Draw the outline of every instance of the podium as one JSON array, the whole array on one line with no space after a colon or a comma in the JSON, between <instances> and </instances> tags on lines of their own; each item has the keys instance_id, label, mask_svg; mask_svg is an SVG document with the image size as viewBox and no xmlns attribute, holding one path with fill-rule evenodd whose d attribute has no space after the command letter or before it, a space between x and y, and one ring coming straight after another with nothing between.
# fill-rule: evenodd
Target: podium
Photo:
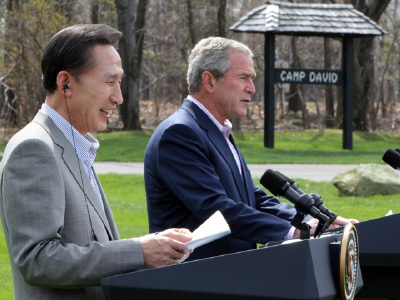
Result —
<instances>
[{"instance_id":1,"label":"podium","mask_svg":"<svg viewBox=\"0 0 400 300\"><path fill-rule=\"evenodd\" d=\"M293 240L267 247L188 262L170 266L140 271L109 277L102 280L101 285L109 300L130 299L189 299L193 300L204 299L211 300L216 299L221 300L228 299L232 300L247 299L339 299L332 268L330 250L331 244L342 240L342 234L332 233L317 239L303 240ZM361 273L358 273L357 292L363 284Z\"/></svg>"},{"instance_id":2,"label":"podium","mask_svg":"<svg viewBox=\"0 0 400 300\"><path fill-rule=\"evenodd\" d=\"M359 257L364 286L356 297L365 298L400 298L400 234L398 230L400 222L400 213L366 221L355 224L358 233L360 248Z\"/></svg>"}]
</instances>

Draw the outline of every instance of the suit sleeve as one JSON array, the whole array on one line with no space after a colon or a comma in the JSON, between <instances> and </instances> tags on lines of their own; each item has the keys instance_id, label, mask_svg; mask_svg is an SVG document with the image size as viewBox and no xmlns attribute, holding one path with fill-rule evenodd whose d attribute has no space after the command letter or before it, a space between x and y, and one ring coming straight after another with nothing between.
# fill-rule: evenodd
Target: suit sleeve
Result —
<instances>
[{"instance_id":1,"label":"suit sleeve","mask_svg":"<svg viewBox=\"0 0 400 300\"><path fill-rule=\"evenodd\" d=\"M293 206L291 206L285 203L281 203L279 200L272 196L266 194L261 188L254 186L255 197L257 204L257 209L266 213L268 213L290 222L292 221L296 213L296 211Z\"/></svg>"},{"instance_id":2,"label":"suit sleeve","mask_svg":"<svg viewBox=\"0 0 400 300\"><path fill-rule=\"evenodd\" d=\"M199 221L203 222L216 211L220 210L230 226L233 235L238 238L256 243L260 243L272 240L281 240L291 227L289 222L271 214L262 212L243 203L229 198L225 189L220 182L220 178L216 172L212 161L217 159L214 151L209 151L202 135L197 131L188 126L176 123L164 131L160 139L157 155L157 165L160 176L173 194L177 196Z\"/></svg>"},{"instance_id":3,"label":"suit sleeve","mask_svg":"<svg viewBox=\"0 0 400 300\"><path fill-rule=\"evenodd\" d=\"M4 229L8 234L10 256L27 283L36 286L59 288L78 288L86 286L100 285L101 279L105 277L128 272L139 269L143 266L142 250L140 241L136 239L102 242L88 241L86 245L79 245L72 242L63 243L64 216L72 211L66 212L66 189L72 188L65 186L62 174L58 166L60 159L55 157L53 149L41 140L27 140L16 146L8 157L3 167L1 198L5 219L3 221ZM77 227L81 220L76 220Z\"/></svg>"}]
</instances>

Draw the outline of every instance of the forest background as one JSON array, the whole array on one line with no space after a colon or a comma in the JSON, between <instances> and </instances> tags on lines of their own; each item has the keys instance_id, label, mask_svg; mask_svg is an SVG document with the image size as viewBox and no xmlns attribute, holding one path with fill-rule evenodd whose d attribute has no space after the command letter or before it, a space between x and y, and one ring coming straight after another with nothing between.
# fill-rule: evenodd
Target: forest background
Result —
<instances>
[{"instance_id":1,"label":"forest background","mask_svg":"<svg viewBox=\"0 0 400 300\"><path fill-rule=\"evenodd\" d=\"M30 122L45 99L45 93L41 84L40 60L45 46L53 34L70 25L81 23L105 23L123 32L124 36L118 46L126 76L121 85L124 101L108 126L110 130L128 130L153 129L164 119L177 109L187 94L186 74L188 57L192 48L200 39L210 36L222 36L238 40L246 44L253 50L257 76L254 81L257 91L253 96L246 117L234 121L234 130L262 131L264 122L263 100L264 64L264 34L234 33L228 28L251 10L265 4L263 0L45 0L0 0L0 124L3 140ZM400 0L318 0L294 1L280 2L350 4L379 24L388 33L379 37L354 38L354 129L361 131L395 131L399 129L400 47L398 40L400 25ZM342 116L341 86L275 84L276 115L275 120L275 130L294 130L314 128L341 128ZM276 67L296 67L311 69L342 69L342 39L316 37L276 36Z\"/></svg>"}]
</instances>

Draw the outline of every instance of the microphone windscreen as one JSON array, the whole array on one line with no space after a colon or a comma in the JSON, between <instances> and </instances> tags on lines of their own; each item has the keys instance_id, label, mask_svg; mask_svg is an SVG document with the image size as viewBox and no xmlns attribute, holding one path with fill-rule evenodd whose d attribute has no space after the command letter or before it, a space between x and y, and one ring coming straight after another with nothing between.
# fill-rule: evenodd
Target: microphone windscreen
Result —
<instances>
[{"instance_id":1,"label":"microphone windscreen","mask_svg":"<svg viewBox=\"0 0 400 300\"><path fill-rule=\"evenodd\" d=\"M284 193L286 188L290 186L286 184L288 183L284 178L277 174L274 170L268 169L262 176L260 179L260 183L266 188L275 196L282 196ZM287 187L284 186L287 185Z\"/></svg>"},{"instance_id":2,"label":"microphone windscreen","mask_svg":"<svg viewBox=\"0 0 400 300\"><path fill-rule=\"evenodd\" d=\"M276 173L286 180L291 185L295 183L295 181L285 175L278 171L275 171L275 173Z\"/></svg>"},{"instance_id":3,"label":"microphone windscreen","mask_svg":"<svg viewBox=\"0 0 400 300\"><path fill-rule=\"evenodd\" d=\"M382 158L382 160L393 168L396 169L398 169L400 165L400 153L392 149L388 149L384 154Z\"/></svg>"}]
</instances>

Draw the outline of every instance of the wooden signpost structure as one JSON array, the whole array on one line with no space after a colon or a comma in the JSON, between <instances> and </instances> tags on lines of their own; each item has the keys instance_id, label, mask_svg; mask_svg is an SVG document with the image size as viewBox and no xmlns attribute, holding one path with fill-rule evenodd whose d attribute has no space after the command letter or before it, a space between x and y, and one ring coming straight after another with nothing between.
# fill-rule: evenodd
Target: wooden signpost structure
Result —
<instances>
[{"instance_id":1,"label":"wooden signpost structure","mask_svg":"<svg viewBox=\"0 0 400 300\"><path fill-rule=\"evenodd\" d=\"M352 5L332 4L308 4L286 3L274 1L267 1L266 4L251 11L229 29L236 32L264 33L265 37L265 67L264 100L264 147L274 148L274 124L275 106L274 83L279 82L302 84L341 84L343 88L343 149L352 150L353 112L353 38L360 37L381 35L386 32L374 22L360 12L354 9ZM275 37L277 35L316 36L342 38L342 43L343 70L316 70L304 69L300 70L290 69L275 69Z\"/></svg>"}]
</instances>

